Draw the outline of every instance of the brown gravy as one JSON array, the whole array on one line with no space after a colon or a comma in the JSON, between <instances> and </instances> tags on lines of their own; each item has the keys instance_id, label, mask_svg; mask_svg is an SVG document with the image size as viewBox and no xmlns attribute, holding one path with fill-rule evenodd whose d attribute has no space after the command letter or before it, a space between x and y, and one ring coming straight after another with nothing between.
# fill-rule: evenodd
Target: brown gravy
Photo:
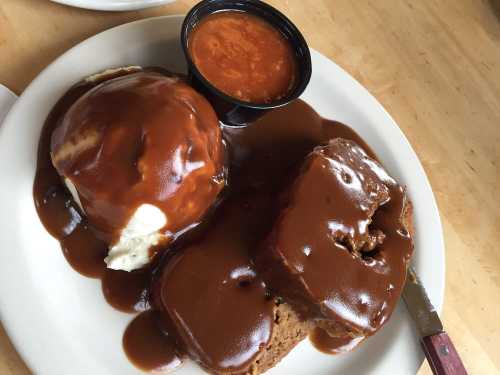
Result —
<instances>
[{"instance_id":1,"label":"brown gravy","mask_svg":"<svg viewBox=\"0 0 500 375\"><path fill-rule=\"evenodd\" d=\"M88 227L75 202L62 183L50 160L50 137L60 118L77 98L92 88L96 84L86 82L70 89L59 101L49 115L43 128L39 144L37 168L33 193L38 214L46 229L61 242L66 259L76 271L86 276L101 278L103 292L110 305L122 311L144 311L131 322L124 335L124 349L130 359L136 366L148 370L163 368L175 368L181 363L183 348L175 344L168 330L157 323L156 313L151 310L151 281L159 266L153 265L146 269L129 273L105 269L103 259L106 255L107 245L99 240ZM223 134L229 146L230 160L229 188L226 192L226 200L237 206L247 207L248 202L259 202L259 210L236 210L236 221L244 222L241 234L235 240L235 245L248 249L260 240L270 228L273 218L272 212L276 195L287 181L291 172L316 145L326 143L330 138L341 137L353 140L373 155L366 143L350 128L337 122L323 119L303 101L297 100L289 105L270 112L249 127L243 128L223 127ZM223 231L214 234L212 229L217 228L217 213L200 227L198 237L184 240L188 243L198 243L195 238L215 235L218 241L224 242L231 233ZM174 244L171 253L182 251L179 245ZM227 269L222 266L215 269L216 272L228 273ZM240 327L228 330L227 335L238 331ZM263 311L269 307L263 304Z\"/></svg>"},{"instance_id":2,"label":"brown gravy","mask_svg":"<svg viewBox=\"0 0 500 375\"><path fill-rule=\"evenodd\" d=\"M406 273L407 264L413 248L411 239L403 227L402 218L404 214L406 198L404 191L373 159L369 159L363 150L355 143L344 139L334 139L327 146L317 147L307 158L298 176L283 196L285 203L264 245L259 248L255 257L257 267L269 288L282 297L308 318L335 322L334 331L340 326L356 335L369 335L375 333L392 313L401 293Z\"/></svg>"},{"instance_id":3,"label":"brown gravy","mask_svg":"<svg viewBox=\"0 0 500 375\"><path fill-rule=\"evenodd\" d=\"M330 336L326 331L317 327L310 333L309 338L314 347L319 350L327 354L340 354L348 352L352 350L360 344L366 338L363 336L352 337L347 335L346 336L334 337Z\"/></svg>"},{"instance_id":4,"label":"brown gravy","mask_svg":"<svg viewBox=\"0 0 500 375\"><path fill-rule=\"evenodd\" d=\"M159 72L147 71L139 71L104 82L104 84L88 91L70 106L52 133L51 140L52 161L59 173L75 185L86 216L101 239L114 244L138 207L145 203L155 206L165 216L165 223L160 230L162 243L174 238L176 234L197 223L212 204L224 185L223 170L223 159L224 151L218 119L208 101L194 90L180 76L168 76ZM65 230L69 233L73 228L69 225Z\"/></svg>"},{"instance_id":5,"label":"brown gravy","mask_svg":"<svg viewBox=\"0 0 500 375\"><path fill-rule=\"evenodd\" d=\"M148 310L136 316L128 326L123 336L123 347L130 361L139 368L157 373L163 373L174 369L182 364L182 356L179 355L173 340L168 334L159 329L159 318L154 310Z\"/></svg>"},{"instance_id":6,"label":"brown gravy","mask_svg":"<svg viewBox=\"0 0 500 375\"><path fill-rule=\"evenodd\" d=\"M161 271L163 274L159 283L154 289L161 300L154 304L162 310L163 317L174 324L181 345L190 357L212 372L223 373L235 373L248 367L259 353L261 348L267 346L271 339L274 317L274 299L269 297L264 283L257 273L248 255L251 248L256 246L266 220L259 219L264 209L269 206L268 195L257 196L252 194L246 197L240 196L225 201L219 209L210 228L202 238L178 252Z\"/></svg>"},{"instance_id":7,"label":"brown gravy","mask_svg":"<svg viewBox=\"0 0 500 375\"><path fill-rule=\"evenodd\" d=\"M188 47L190 55L195 65L202 75L212 84L226 94L242 101L254 103L269 103L280 99L288 94L295 84L297 65L290 44L280 32L260 17L245 12L233 11L223 11L208 16L195 26L188 39Z\"/></svg>"},{"instance_id":8,"label":"brown gravy","mask_svg":"<svg viewBox=\"0 0 500 375\"><path fill-rule=\"evenodd\" d=\"M149 299L149 289L152 272L150 266L145 268L129 272L118 270L106 269L102 277L102 289L104 297L109 304L118 310L125 312L139 312L144 311L150 308Z\"/></svg>"}]
</instances>

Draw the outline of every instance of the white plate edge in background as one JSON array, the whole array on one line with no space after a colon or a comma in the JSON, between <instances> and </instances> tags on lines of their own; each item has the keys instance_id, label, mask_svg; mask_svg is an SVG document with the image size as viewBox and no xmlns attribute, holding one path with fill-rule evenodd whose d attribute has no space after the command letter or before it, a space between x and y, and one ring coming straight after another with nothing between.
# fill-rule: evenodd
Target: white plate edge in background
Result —
<instances>
[{"instance_id":1,"label":"white plate edge in background","mask_svg":"<svg viewBox=\"0 0 500 375\"><path fill-rule=\"evenodd\" d=\"M173 2L176 0L50 0L59 4L91 10L112 11L123 11L136 10L168 4Z\"/></svg>"}]
</instances>

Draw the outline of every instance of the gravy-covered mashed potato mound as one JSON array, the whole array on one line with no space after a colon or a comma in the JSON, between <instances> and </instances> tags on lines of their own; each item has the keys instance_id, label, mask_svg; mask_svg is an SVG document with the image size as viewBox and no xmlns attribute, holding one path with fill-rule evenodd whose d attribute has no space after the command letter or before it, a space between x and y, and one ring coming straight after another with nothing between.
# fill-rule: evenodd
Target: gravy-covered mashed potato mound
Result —
<instances>
[{"instance_id":1,"label":"gravy-covered mashed potato mound","mask_svg":"<svg viewBox=\"0 0 500 375\"><path fill-rule=\"evenodd\" d=\"M196 225L214 202L224 185L224 152L219 122L210 104L180 78L151 71L137 72L105 81L83 95L71 106L53 132L51 142L51 158L55 167L98 236L109 244L109 253L105 260L109 268L130 271L147 265L159 247L170 242L179 234Z\"/></svg>"}]
</instances>

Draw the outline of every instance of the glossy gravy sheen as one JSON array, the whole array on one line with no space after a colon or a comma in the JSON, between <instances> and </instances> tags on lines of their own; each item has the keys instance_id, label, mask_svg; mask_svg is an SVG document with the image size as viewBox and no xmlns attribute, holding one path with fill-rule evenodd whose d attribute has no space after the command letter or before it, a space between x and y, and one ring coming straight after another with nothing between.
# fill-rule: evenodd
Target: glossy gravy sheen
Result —
<instances>
[{"instance_id":1,"label":"glossy gravy sheen","mask_svg":"<svg viewBox=\"0 0 500 375\"><path fill-rule=\"evenodd\" d=\"M267 346L271 339L274 316L274 299L267 294L265 285L257 273L248 255L266 228L266 220L261 219L262 209L268 208L269 200L267 195L258 196L251 194L246 198L242 196L226 200L219 209L210 228L202 238L178 252L167 264L162 273L161 281L157 285L160 301L154 304L161 309L164 319L173 322L181 345L189 355L204 367L217 373L234 372L245 368L251 364L259 353L261 348Z\"/></svg>"},{"instance_id":2,"label":"glossy gravy sheen","mask_svg":"<svg viewBox=\"0 0 500 375\"><path fill-rule=\"evenodd\" d=\"M366 338L363 336L352 337L347 335L346 336L334 337L330 336L325 330L316 327L310 334L309 337L314 346L321 351L327 354L340 354L345 353L350 351L359 345Z\"/></svg>"},{"instance_id":3,"label":"glossy gravy sheen","mask_svg":"<svg viewBox=\"0 0 500 375\"><path fill-rule=\"evenodd\" d=\"M123 347L129 359L138 367L156 373L161 373L170 371L181 365L183 360L182 356L176 348L174 341L167 331L161 329L161 320L157 313L153 310L148 310L136 317L128 326L123 336Z\"/></svg>"},{"instance_id":4,"label":"glossy gravy sheen","mask_svg":"<svg viewBox=\"0 0 500 375\"><path fill-rule=\"evenodd\" d=\"M173 238L177 233L197 222L212 204L224 185L223 170L223 150L218 120L209 103L180 78L152 71L144 72L138 71L116 79L107 81L105 85L89 90L74 103L60 120L51 137L52 161L60 175L68 179L76 186L80 200L86 215L103 240L112 243L119 239L121 231L131 219L133 212L143 204L154 205L164 215L166 224L161 229L163 242Z\"/></svg>"},{"instance_id":5,"label":"glossy gravy sheen","mask_svg":"<svg viewBox=\"0 0 500 375\"><path fill-rule=\"evenodd\" d=\"M123 343L125 351L132 362L143 369L174 368L179 365L185 352L214 368L235 370L243 368L250 362L259 346L266 343L271 334L272 308L262 282L251 266L249 253L272 227L276 197L305 156L317 145L326 143L330 138L341 137L353 140L373 155L366 143L350 128L340 123L323 119L307 104L298 100L285 107L270 112L249 127L243 128L223 127L223 134L229 146L230 158L229 187L225 193L225 201L212 217L208 217L197 230L196 235L186 236L165 251L164 259L155 259L151 267L130 273L105 269L103 260L107 251L107 244L98 239L87 223L52 165L49 153L51 134L61 117L76 99L97 84L85 82L70 89L59 101L49 115L43 128L39 144L37 171L34 184L34 198L39 217L48 231L60 241L65 257L75 270L86 276L101 278L103 294L112 306L122 311L143 311L130 324L124 335ZM160 325L157 318L163 312L151 310L151 305L158 306L152 299L161 298L168 305L168 297L151 290L151 280L158 280L160 265L173 259L179 263L186 258L196 259L196 277L187 278L181 274L174 275L170 281L181 278L187 291L200 287L198 280L233 280L224 297L229 302L224 313L230 323L219 328L224 331L221 337L203 337L204 324L217 322L216 315L209 319L197 321L193 338L209 346L213 344L213 352L201 353L180 344L165 318ZM235 324L235 314L231 315L231 299L237 302L242 293L251 293L253 301L260 301L252 306L237 310L245 324ZM206 312L217 311L217 302L208 292L201 301ZM193 320L198 319L189 308L190 300L180 301L183 296L179 293L177 302ZM323 351L332 352L339 343L313 340ZM236 350L223 343L229 337L241 337ZM223 255L228 243L237 251L230 256ZM214 252L215 263L203 255L204 250ZM257 331L259 340L248 334Z\"/></svg>"},{"instance_id":6,"label":"glossy gravy sheen","mask_svg":"<svg viewBox=\"0 0 500 375\"><path fill-rule=\"evenodd\" d=\"M286 96L295 84L297 66L292 49L289 43L280 32L264 20L249 13L233 11L224 11L207 16L196 26L189 36L188 41L188 47L190 55L196 67L205 78L217 88L226 94L242 101L261 104L276 101Z\"/></svg>"},{"instance_id":7,"label":"glossy gravy sheen","mask_svg":"<svg viewBox=\"0 0 500 375\"><path fill-rule=\"evenodd\" d=\"M327 146L317 147L307 158L299 174L285 196L286 203L264 246L260 247L256 258L257 266L267 284L275 293L291 303L308 318L336 323L335 332L346 330L356 335L371 335L381 327L393 311L403 287L408 263L413 248L410 236L404 229L403 220L406 202L404 190L386 173L376 161L369 159L363 150L353 142L343 139L334 139Z\"/></svg>"}]
</instances>

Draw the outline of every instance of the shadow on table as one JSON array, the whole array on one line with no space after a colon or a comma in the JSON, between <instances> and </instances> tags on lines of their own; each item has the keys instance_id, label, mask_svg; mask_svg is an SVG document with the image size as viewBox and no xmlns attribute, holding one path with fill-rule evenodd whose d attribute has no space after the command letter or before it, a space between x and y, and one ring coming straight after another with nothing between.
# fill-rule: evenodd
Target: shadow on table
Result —
<instances>
[{"instance_id":1,"label":"shadow on table","mask_svg":"<svg viewBox=\"0 0 500 375\"><path fill-rule=\"evenodd\" d=\"M500 21L500 0L490 0L488 1L492 9L494 14L499 21Z\"/></svg>"},{"instance_id":2,"label":"shadow on table","mask_svg":"<svg viewBox=\"0 0 500 375\"><path fill-rule=\"evenodd\" d=\"M1 323L0 324L0 374L9 374L30 375L31 373L29 369L28 369L12 344L9 339Z\"/></svg>"},{"instance_id":3,"label":"shadow on table","mask_svg":"<svg viewBox=\"0 0 500 375\"><path fill-rule=\"evenodd\" d=\"M479 22L479 26L483 28L493 41L497 43L500 42L500 0L488 0L480 3L481 11L479 15L480 17Z\"/></svg>"}]
</instances>

